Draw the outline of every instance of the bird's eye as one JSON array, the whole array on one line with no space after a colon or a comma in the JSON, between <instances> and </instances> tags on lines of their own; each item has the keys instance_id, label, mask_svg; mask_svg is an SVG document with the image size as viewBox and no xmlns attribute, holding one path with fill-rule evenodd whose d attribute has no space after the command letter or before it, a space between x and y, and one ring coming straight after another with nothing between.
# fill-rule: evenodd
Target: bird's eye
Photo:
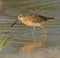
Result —
<instances>
[{"instance_id":1,"label":"bird's eye","mask_svg":"<svg viewBox=\"0 0 60 58\"><path fill-rule=\"evenodd\" d=\"M22 17L22 15L19 15L19 17Z\"/></svg>"},{"instance_id":2,"label":"bird's eye","mask_svg":"<svg viewBox=\"0 0 60 58\"><path fill-rule=\"evenodd\" d=\"M20 14L19 17L24 17L26 15Z\"/></svg>"},{"instance_id":3,"label":"bird's eye","mask_svg":"<svg viewBox=\"0 0 60 58\"><path fill-rule=\"evenodd\" d=\"M22 15L21 13L18 17L19 20L21 17L24 17L23 13Z\"/></svg>"}]
</instances>

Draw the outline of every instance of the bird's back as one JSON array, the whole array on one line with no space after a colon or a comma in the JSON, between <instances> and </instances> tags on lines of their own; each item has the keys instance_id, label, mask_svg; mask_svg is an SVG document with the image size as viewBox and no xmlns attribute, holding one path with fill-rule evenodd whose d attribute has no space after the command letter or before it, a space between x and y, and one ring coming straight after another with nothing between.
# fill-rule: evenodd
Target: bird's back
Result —
<instances>
[{"instance_id":1,"label":"bird's back","mask_svg":"<svg viewBox=\"0 0 60 58\"><path fill-rule=\"evenodd\" d=\"M27 25L32 25L30 26L35 25L39 25L43 24L48 21L54 18L47 17L37 14L28 14L30 15L23 16L19 19L23 19L21 20L22 22L23 23Z\"/></svg>"},{"instance_id":2,"label":"bird's back","mask_svg":"<svg viewBox=\"0 0 60 58\"><path fill-rule=\"evenodd\" d=\"M29 16L33 19L29 19L33 21L31 22L38 23L49 21L54 19L55 18L47 17L37 14L30 14Z\"/></svg>"}]
</instances>

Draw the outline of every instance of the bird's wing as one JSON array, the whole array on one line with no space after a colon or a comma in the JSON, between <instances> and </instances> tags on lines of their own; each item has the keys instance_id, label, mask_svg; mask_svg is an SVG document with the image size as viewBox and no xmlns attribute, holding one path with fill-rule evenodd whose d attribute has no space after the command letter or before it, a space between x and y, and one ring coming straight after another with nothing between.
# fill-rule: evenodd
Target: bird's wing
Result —
<instances>
[{"instance_id":1,"label":"bird's wing","mask_svg":"<svg viewBox=\"0 0 60 58\"><path fill-rule=\"evenodd\" d=\"M46 20L46 17L42 16L38 14L34 14L30 16L32 17L31 18L32 22L37 23L44 22L42 21Z\"/></svg>"}]
</instances>

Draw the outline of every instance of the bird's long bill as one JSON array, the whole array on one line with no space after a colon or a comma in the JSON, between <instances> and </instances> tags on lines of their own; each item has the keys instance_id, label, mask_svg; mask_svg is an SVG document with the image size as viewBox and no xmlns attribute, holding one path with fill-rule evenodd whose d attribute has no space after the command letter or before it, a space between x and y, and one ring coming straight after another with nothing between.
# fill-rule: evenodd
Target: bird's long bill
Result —
<instances>
[{"instance_id":1,"label":"bird's long bill","mask_svg":"<svg viewBox=\"0 0 60 58\"><path fill-rule=\"evenodd\" d=\"M17 20L10 26L12 27L19 21Z\"/></svg>"}]
</instances>

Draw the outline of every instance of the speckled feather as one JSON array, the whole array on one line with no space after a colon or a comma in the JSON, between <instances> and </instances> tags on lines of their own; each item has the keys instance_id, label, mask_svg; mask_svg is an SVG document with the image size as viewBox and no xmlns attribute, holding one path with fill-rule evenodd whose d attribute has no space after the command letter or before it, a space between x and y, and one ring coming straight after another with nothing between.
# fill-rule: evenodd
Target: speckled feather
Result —
<instances>
[{"instance_id":1,"label":"speckled feather","mask_svg":"<svg viewBox=\"0 0 60 58\"><path fill-rule=\"evenodd\" d=\"M31 22L38 23L44 22L49 20L53 20L54 18L47 17L37 14L31 14L27 16L32 18L31 19L29 19L33 21Z\"/></svg>"}]
</instances>

